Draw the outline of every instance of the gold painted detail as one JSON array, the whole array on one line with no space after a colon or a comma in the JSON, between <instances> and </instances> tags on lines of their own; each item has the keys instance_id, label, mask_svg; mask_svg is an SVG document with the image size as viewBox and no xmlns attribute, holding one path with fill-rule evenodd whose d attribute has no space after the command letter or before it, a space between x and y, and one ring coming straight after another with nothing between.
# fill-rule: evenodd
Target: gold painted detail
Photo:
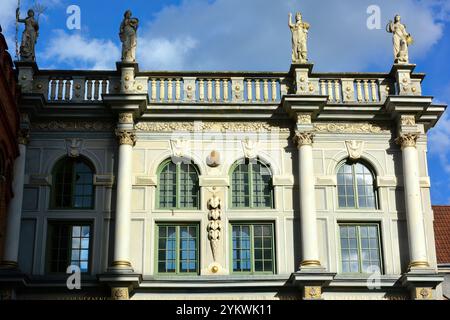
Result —
<instances>
[{"instance_id":1,"label":"gold painted detail","mask_svg":"<svg viewBox=\"0 0 450 320\"><path fill-rule=\"evenodd\" d=\"M304 260L301 262L301 266L320 266L320 261L316 260Z\"/></svg>"},{"instance_id":2,"label":"gold painted detail","mask_svg":"<svg viewBox=\"0 0 450 320\"><path fill-rule=\"evenodd\" d=\"M111 298L114 300L129 300L129 292L128 288L124 287L120 287L116 288L111 288Z\"/></svg>"},{"instance_id":3,"label":"gold painted detail","mask_svg":"<svg viewBox=\"0 0 450 320\"><path fill-rule=\"evenodd\" d=\"M189 122L138 122L135 127L138 130L148 132L162 132L185 131L201 131L224 132L230 131L239 132L249 132L266 131L272 132L276 131L281 132L289 132L291 127L285 126L280 126L273 124L262 122Z\"/></svg>"},{"instance_id":4,"label":"gold painted detail","mask_svg":"<svg viewBox=\"0 0 450 320\"><path fill-rule=\"evenodd\" d=\"M415 287L415 296L414 298L418 300L428 300L432 299L432 289L430 288L417 287L416 289Z\"/></svg>"},{"instance_id":5,"label":"gold painted detail","mask_svg":"<svg viewBox=\"0 0 450 320\"><path fill-rule=\"evenodd\" d=\"M409 264L409 268L427 268L429 267L429 263L426 261L413 261Z\"/></svg>"},{"instance_id":6,"label":"gold painted detail","mask_svg":"<svg viewBox=\"0 0 450 320\"><path fill-rule=\"evenodd\" d=\"M129 261L119 260L118 261L114 261L112 264L113 267L131 267L131 263Z\"/></svg>"},{"instance_id":7,"label":"gold painted detail","mask_svg":"<svg viewBox=\"0 0 450 320\"><path fill-rule=\"evenodd\" d=\"M303 145L311 145L313 142L314 132L302 132L296 131L293 140L294 138L294 144L295 142L298 146L299 147Z\"/></svg>"},{"instance_id":8,"label":"gold painted detail","mask_svg":"<svg viewBox=\"0 0 450 320\"><path fill-rule=\"evenodd\" d=\"M51 121L49 122L37 122L31 124L32 129L38 130L53 131L109 131L114 128L114 124L109 122L87 121Z\"/></svg>"},{"instance_id":9,"label":"gold painted detail","mask_svg":"<svg viewBox=\"0 0 450 320\"><path fill-rule=\"evenodd\" d=\"M14 269L18 267L18 263L14 261L3 260L5 261L1 261L0 265L7 268Z\"/></svg>"},{"instance_id":10,"label":"gold painted detail","mask_svg":"<svg viewBox=\"0 0 450 320\"><path fill-rule=\"evenodd\" d=\"M314 124L314 128L317 132L330 133L362 133L381 134L390 133L390 128L368 123L318 123Z\"/></svg>"},{"instance_id":11,"label":"gold painted detail","mask_svg":"<svg viewBox=\"0 0 450 320\"><path fill-rule=\"evenodd\" d=\"M304 289L304 298L307 299L320 299L322 294L322 290L320 286L305 286Z\"/></svg>"},{"instance_id":12,"label":"gold painted detail","mask_svg":"<svg viewBox=\"0 0 450 320\"><path fill-rule=\"evenodd\" d=\"M131 113L120 113L118 118L118 122L121 124L132 124L133 122L133 114Z\"/></svg>"},{"instance_id":13,"label":"gold painted detail","mask_svg":"<svg viewBox=\"0 0 450 320\"><path fill-rule=\"evenodd\" d=\"M134 131L130 130L121 129L117 129L116 132L115 132L118 139L119 146L120 145L126 144L128 145L135 146L136 142L136 136Z\"/></svg>"},{"instance_id":14,"label":"gold painted detail","mask_svg":"<svg viewBox=\"0 0 450 320\"><path fill-rule=\"evenodd\" d=\"M410 147L416 147L416 143L418 138L419 138L419 134L417 133L407 133L401 135L397 138L396 138L395 142L401 146L401 148Z\"/></svg>"}]
</instances>

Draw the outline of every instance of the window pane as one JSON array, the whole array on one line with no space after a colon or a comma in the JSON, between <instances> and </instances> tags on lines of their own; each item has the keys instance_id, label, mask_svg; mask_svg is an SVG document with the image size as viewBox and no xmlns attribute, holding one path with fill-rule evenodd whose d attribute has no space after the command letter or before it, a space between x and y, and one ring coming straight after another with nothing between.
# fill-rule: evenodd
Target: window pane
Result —
<instances>
[{"instance_id":1,"label":"window pane","mask_svg":"<svg viewBox=\"0 0 450 320\"><path fill-rule=\"evenodd\" d=\"M252 170L252 185L253 203L253 207L259 207L272 208L272 178L269 169L260 163L251 164Z\"/></svg>"},{"instance_id":2,"label":"window pane","mask_svg":"<svg viewBox=\"0 0 450 320\"><path fill-rule=\"evenodd\" d=\"M250 207L250 189L249 185L250 183L249 178L250 180L249 173L249 165L243 164L237 165L232 174L232 191L231 189L232 197L232 207Z\"/></svg>"},{"instance_id":3,"label":"window pane","mask_svg":"<svg viewBox=\"0 0 450 320\"><path fill-rule=\"evenodd\" d=\"M48 247L48 264L50 272L65 273L68 266L71 265L79 266L82 272L89 272L89 258L90 240L89 236L90 232L90 226L86 225L76 225L57 223L50 223L48 229Z\"/></svg>"},{"instance_id":4,"label":"window pane","mask_svg":"<svg viewBox=\"0 0 450 320\"><path fill-rule=\"evenodd\" d=\"M274 264L273 239L273 225L265 224L256 224L252 225L232 225L233 263L233 272L268 272L273 273Z\"/></svg>"},{"instance_id":5,"label":"window pane","mask_svg":"<svg viewBox=\"0 0 450 320\"><path fill-rule=\"evenodd\" d=\"M193 165L189 164L182 163L179 165L180 183L180 208L199 208L199 180L197 171Z\"/></svg>"},{"instance_id":6,"label":"window pane","mask_svg":"<svg viewBox=\"0 0 450 320\"><path fill-rule=\"evenodd\" d=\"M158 273L198 273L198 241L197 237L198 229L197 225L158 225L158 252L157 256L158 260Z\"/></svg>"},{"instance_id":7,"label":"window pane","mask_svg":"<svg viewBox=\"0 0 450 320\"><path fill-rule=\"evenodd\" d=\"M177 190L176 186L177 182L176 175L176 166L173 162L168 162L161 171L159 175L159 208L176 208L176 194Z\"/></svg>"},{"instance_id":8,"label":"window pane","mask_svg":"<svg viewBox=\"0 0 450 320\"><path fill-rule=\"evenodd\" d=\"M380 252L378 237L378 225L340 225L341 249L341 260L342 272L354 272L371 273L381 269Z\"/></svg>"}]
</instances>

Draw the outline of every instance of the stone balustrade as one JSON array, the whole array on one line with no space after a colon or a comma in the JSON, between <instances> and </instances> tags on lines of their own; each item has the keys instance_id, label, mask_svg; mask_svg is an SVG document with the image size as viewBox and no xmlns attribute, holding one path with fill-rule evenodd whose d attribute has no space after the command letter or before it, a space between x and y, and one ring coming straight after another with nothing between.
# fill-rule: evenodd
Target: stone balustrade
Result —
<instances>
[{"instance_id":1,"label":"stone balustrade","mask_svg":"<svg viewBox=\"0 0 450 320\"><path fill-rule=\"evenodd\" d=\"M148 93L149 102L154 105L175 104L248 104L278 105L283 95L295 93L295 83L288 73L262 72L136 72L135 84L131 92L143 94ZM328 96L328 104L359 104L363 105L378 104L383 104L389 95L398 95L400 84L396 83L396 79L389 74L373 73L313 73L306 84L305 94L314 95ZM114 71L71 71L43 70L34 75L30 93L42 93L48 102L61 103L93 103L102 101L103 94L120 93L120 75ZM412 95L421 95L420 84L422 75L418 74L415 79L411 79ZM141 84L146 81L148 85Z\"/></svg>"}]
</instances>

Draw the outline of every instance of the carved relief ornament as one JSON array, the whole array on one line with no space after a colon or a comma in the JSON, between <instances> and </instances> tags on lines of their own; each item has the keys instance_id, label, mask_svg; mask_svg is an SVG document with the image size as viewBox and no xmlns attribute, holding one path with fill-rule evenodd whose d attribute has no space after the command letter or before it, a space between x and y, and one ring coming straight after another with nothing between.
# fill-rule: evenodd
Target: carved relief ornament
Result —
<instances>
[{"instance_id":1,"label":"carved relief ornament","mask_svg":"<svg viewBox=\"0 0 450 320\"><path fill-rule=\"evenodd\" d=\"M314 132L304 132L296 131L295 133L294 140L294 144L295 142L298 146L299 147L303 145L312 145L314 136L315 135Z\"/></svg>"},{"instance_id":2,"label":"carved relief ornament","mask_svg":"<svg viewBox=\"0 0 450 320\"><path fill-rule=\"evenodd\" d=\"M121 124L133 124L133 114L131 113L120 113L118 118L118 122Z\"/></svg>"},{"instance_id":3,"label":"carved relief ornament","mask_svg":"<svg viewBox=\"0 0 450 320\"><path fill-rule=\"evenodd\" d=\"M411 147L416 147L417 139L419 138L419 134L417 133L407 133L399 136L399 137L394 141L402 147L400 148Z\"/></svg>"},{"instance_id":4,"label":"carved relief ornament","mask_svg":"<svg viewBox=\"0 0 450 320\"><path fill-rule=\"evenodd\" d=\"M120 145L126 144L128 145L135 146L136 140L136 136L134 131L130 130L121 129L117 129L116 132L115 132L118 139L119 146Z\"/></svg>"},{"instance_id":5,"label":"carved relief ornament","mask_svg":"<svg viewBox=\"0 0 450 320\"><path fill-rule=\"evenodd\" d=\"M345 142L350 160L351 159L356 160L360 158L361 158L363 152L364 146L364 141L357 141L353 140L351 141L345 141Z\"/></svg>"}]
</instances>

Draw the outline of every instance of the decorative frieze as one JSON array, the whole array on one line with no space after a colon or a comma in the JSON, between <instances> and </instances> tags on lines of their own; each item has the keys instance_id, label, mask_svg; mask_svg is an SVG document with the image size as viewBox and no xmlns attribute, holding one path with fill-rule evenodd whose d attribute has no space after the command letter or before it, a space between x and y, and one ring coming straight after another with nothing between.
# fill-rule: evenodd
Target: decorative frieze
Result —
<instances>
[{"instance_id":1,"label":"decorative frieze","mask_svg":"<svg viewBox=\"0 0 450 320\"><path fill-rule=\"evenodd\" d=\"M296 143L299 147L303 145L311 145L313 142L314 134L315 136L314 132L302 132L296 131L295 134L294 139L294 143Z\"/></svg>"},{"instance_id":2,"label":"decorative frieze","mask_svg":"<svg viewBox=\"0 0 450 320\"><path fill-rule=\"evenodd\" d=\"M35 130L52 131L111 131L115 126L114 124L109 122L91 121L50 121L48 122L36 122L31 124L31 128Z\"/></svg>"},{"instance_id":3,"label":"decorative frieze","mask_svg":"<svg viewBox=\"0 0 450 320\"><path fill-rule=\"evenodd\" d=\"M196 131L226 132L257 132L259 131L270 132L274 131L279 132L289 132L291 127L285 126L276 126L278 125L262 122L138 122L135 127L138 130L146 132L162 132L185 131L191 132Z\"/></svg>"},{"instance_id":4,"label":"decorative frieze","mask_svg":"<svg viewBox=\"0 0 450 320\"><path fill-rule=\"evenodd\" d=\"M115 132L116 135L118 139L118 143L121 145L125 144L133 146L135 146L136 140L136 136L134 131L122 129L117 129Z\"/></svg>"},{"instance_id":5,"label":"decorative frieze","mask_svg":"<svg viewBox=\"0 0 450 320\"><path fill-rule=\"evenodd\" d=\"M411 147L416 147L416 143L418 138L419 138L419 134L417 133L406 133L401 135L395 140L397 144L398 144L402 147L400 148Z\"/></svg>"},{"instance_id":6,"label":"decorative frieze","mask_svg":"<svg viewBox=\"0 0 450 320\"><path fill-rule=\"evenodd\" d=\"M318 123L313 125L316 132L330 133L360 133L381 134L387 134L391 132L391 129L388 127L374 124L366 123Z\"/></svg>"}]
</instances>

